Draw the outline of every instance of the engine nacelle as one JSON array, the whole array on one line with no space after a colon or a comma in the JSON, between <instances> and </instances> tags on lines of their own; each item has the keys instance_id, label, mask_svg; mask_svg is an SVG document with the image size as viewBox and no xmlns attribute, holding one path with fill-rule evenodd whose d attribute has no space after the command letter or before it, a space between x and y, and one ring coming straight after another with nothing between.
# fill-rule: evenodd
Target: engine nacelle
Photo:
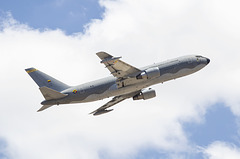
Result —
<instances>
[{"instance_id":1,"label":"engine nacelle","mask_svg":"<svg viewBox=\"0 0 240 159\"><path fill-rule=\"evenodd\" d=\"M142 90L142 92L138 94L133 97L133 100L137 100L144 99L145 100L156 97L156 93L155 90L154 90L150 88L146 90Z\"/></svg>"},{"instance_id":2,"label":"engine nacelle","mask_svg":"<svg viewBox=\"0 0 240 159\"><path fill-rule=\"evenodd\" d=\"M140 74L135 77L138 79L150 79L155 78L160 76L160 71L158 67L152 67L154 68L150 68L144 71Z\"/></svg>"}]
</instances>

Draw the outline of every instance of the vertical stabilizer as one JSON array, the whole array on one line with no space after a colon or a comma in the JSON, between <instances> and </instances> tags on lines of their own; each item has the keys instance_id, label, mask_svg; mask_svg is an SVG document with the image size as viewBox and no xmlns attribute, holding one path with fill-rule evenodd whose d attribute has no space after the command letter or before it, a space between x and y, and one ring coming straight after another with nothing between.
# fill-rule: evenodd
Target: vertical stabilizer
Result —
<instances>
[{"instance_id":1,"label":"vertical stabilizer","mask_svg":"<svg viewBox=\"0 0 240 159\"><path fill-rule=\"evenodd\" d=\"M36 83L40 88L43 87L47 87L49 88L57 91L60 92L70 87L70 86L67 85L52 77L34 68L29 68L24 70L26 70L26 71Z\"/></svg>"}]
</instances>

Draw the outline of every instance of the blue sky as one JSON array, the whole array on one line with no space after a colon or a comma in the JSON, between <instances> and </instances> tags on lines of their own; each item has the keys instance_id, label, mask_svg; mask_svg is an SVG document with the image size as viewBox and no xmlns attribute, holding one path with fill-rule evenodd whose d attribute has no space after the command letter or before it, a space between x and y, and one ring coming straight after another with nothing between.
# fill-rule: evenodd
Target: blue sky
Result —
<instances>
[{"instance_id":1,"label":"blue sky","mask_svg":"<svg viewBox=\"0 0 240 159\"><path fill-rule=\"evenodd\" d=\"M47 28L54 29L58 28L64 30L68 34L79 32L81 32L84 30L84 26L92 20L90 19L97 19L101 18L103 11L103 7L100 6L97 0L38 0L33 1L31 0L25 0L21 1L17 0L10 0L8 1L0 1L0 10L2 14L5 12L11 12L14 18L18 20L19 22L27 24L34 28L43 29Z\"/></svg>"},{"instance_id":2,"label":"blue sky","mask_svg":"<svg viewBox=\"0 0 240 159\"><path fill-rule=\"evenodd\" d=\"M29 0L17 1L0 1L0 33L0 73L5 75L0 80L2 92L0 96L4 99L0 101L0 120L0 159L27 158L90 158L94 159L123 158L136 159L151 158L155 159L164 158L176 159L181 158L207 158L212 159L239 158L240 154L239 124L240 110L239 60L240 22L236 16L240 14L238 7L239 2L234 0L227 2L223 0L197 1L186 0L154 1L103 0L100 2L96 0L51 0L33 1ZM27 67L36 67L70 85L79 84L109 75L108 71L101 66L95 52L103 50L117 56L123 56L123 60L137 67L188 54L198 54L211 58L211 63L206 68L193 75L155 86L157 97L151 100L135 102L131 100L118 104L111 113L96 118L86 115L96 108L106 103L109 99L92 103L72 105L68 107L56 107L42 113L35 113L39 109L42 98L36 86L23 70ZM12 101L12 90L17 90L17 95Z\"/></svg>"},{"instance_id":3,"label":"blue sky","mask_svg":"<svg viewBox=\"0 0 240 159\"><path fill-rule=\"evenodd\" d=\"M185 124L185 130L186 132L190 132L189 136L191 140L195 143L200 146L205 146L214 141L219 140L220 140L233 143L239 146L240 146L238 134L238 128L236 119L228 107L227 107L222 104L217 104L215 105L214 105L206 112L204 122L200 124L186 123Z\"/></svg>"}]
</instances>

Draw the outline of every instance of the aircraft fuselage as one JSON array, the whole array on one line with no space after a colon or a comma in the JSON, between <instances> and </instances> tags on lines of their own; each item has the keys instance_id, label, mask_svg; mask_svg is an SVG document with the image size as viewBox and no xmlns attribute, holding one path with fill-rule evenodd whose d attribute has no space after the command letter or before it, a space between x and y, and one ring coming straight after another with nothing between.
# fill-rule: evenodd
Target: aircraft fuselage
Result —
<instances>
[{"instance_id":1,"label":"aircraft fuselage","mask_svg":"<svg viewBox=\"0 0 240 159\"><path fill-rule=\"evenodd\" d=\"M87 83L76 86L74 86L60 92L68 95L65 97L60 99L46 100L41 103L43 105L54 105L74 103L79 103L90 102L114 96L118 96L131 93L132 92L136 92L155 84L162 83L170 80L179 78L193 73L203 68L209 63L209 59L201 56L193 55L185 56L170 60L158 63L148 66L139 69L141 70L140 74L137 74L130 77L120 79L112 76Z\"/></svg>"}]
</instances>

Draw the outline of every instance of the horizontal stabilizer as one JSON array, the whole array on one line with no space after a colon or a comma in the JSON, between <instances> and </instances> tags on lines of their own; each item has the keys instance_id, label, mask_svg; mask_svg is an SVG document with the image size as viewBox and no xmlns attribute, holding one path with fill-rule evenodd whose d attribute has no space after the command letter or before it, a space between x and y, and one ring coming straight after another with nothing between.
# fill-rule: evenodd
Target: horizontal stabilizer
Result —
<instances>
[{"instance_id":1,"label":"horizontal stabilizer","mask_svg":"<svg viewBox=\"0 0 240 159\"><path fill-rule=\"evenodd\" d=\"M67 94L64 94L54 90L45 86L39 88L41 92L46 100L59 99L67 96Z\"/></svg>"},{"instance_id":2,"label":"horizontal stabilizer","mask_svg":"<svg viewBox=\"0 0 240 159\"><path fill-rule=\"evenodd\" d=\"M45 105L41 107L37 112L43 111L44 110L54 105Z\"/></svg>"}]
</instances>

